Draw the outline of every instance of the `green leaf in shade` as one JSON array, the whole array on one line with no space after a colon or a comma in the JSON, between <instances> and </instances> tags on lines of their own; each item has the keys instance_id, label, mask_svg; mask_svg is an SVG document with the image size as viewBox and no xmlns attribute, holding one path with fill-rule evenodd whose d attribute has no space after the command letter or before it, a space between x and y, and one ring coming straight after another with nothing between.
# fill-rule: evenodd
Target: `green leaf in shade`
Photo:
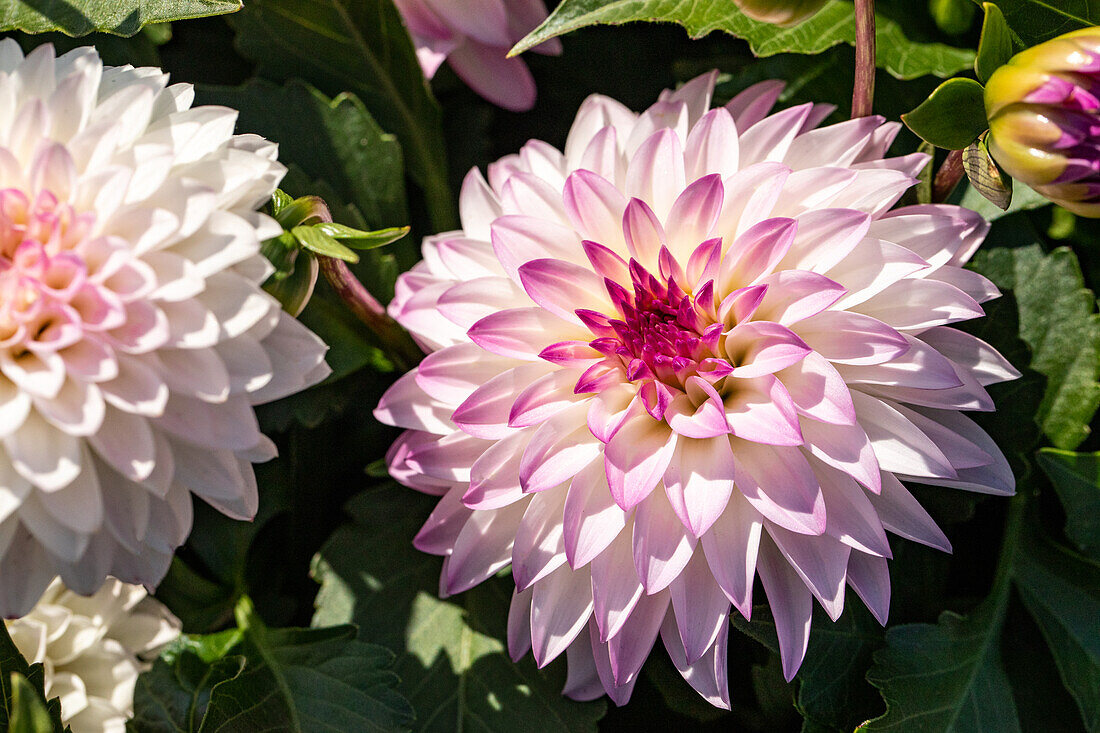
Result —
<instances>
[{"instance_id":1,"label":"green leaf in shade","mask_svg":"<svg viewBox=\"0 0 1100 733\"><path fill-rule=\"evenodd\" d=\"M975 211L991 222L1004 216L1022 211L1048 206L1051 202L1033 189L1018 181L1014 180L1012 184L1012 195L1009 207L1003 210L987 199L973 186L964 180L960 185L962 195L957 200L958 204Z\"/></svg>"},{"instance_id":2,"label":"green leaf in shade","mask_svg":"<svg viewBox=\"0 0 1100 733\"><path fill-rule=\"evenodd\" d=\"M21 674L14 672L10 676L11 690L11 708L8 733L54 733L54 724L39 691Z\"/></svg>"},{"instance_id":3,"label":"green leaf in shade","mask_svg":"<svg viewBox=\"0 0 1100 733\"><path fill-rule=\"evenodd\" d=\"M365 733L407 730L414 714L404 699L393 690L398 678L388 669L394 656L386 649L356 640L356 628L348 625L321 629L269 629L261 623L246 597L238 605L238 621L241 628L241 640L227 651L246 658L242 672L213 686L199 733L227 733L250 730L273 730L307 733L361 731Z\"/></svg>"},{"instance_id":4,"label":"green leaf in shade","mask_svg":"<svg viewBox=\"0 0 1100 733\"><path fill-rule=\"evenodd\" d=\"M1065 247L1046 254L1038 244L1012 248L980 249L972 261L972 267L990 279L1000 288L1013 290L1018 305L1020 336L1032 349L1030 368L1047 377L1047 387L1035 418L1043 432L1058 448L1073 449L1089 435L1089 424L1100 403L1100 318L1096 313L1096 296L1085 287L1079 263L1074 253Z\"/></svg>"},{"instance_id":5,"label":"green leaf in shade","mask_svg":"<svg viewBox=\"0 0 1100 733\"><path fill-rule=\"evenodd\" d=\"M320 229L306 225L294 227L291 232L303 247L317 254L342 260L353 263L358 262L359 257L347 247L340 243Z\"/></svg>"},{"instance_id":6,"label":"green leaf in shade","mask_svg":"<svg viewBox=\"0 0 1100 733\"><path fill-rule=\"evenodd\" d=\"M0 0L0 31L18 30L30 33L60 31L70 36L83 36L96 30L124 36L132 36L148 24L223 14L238 11L241 7L241 0Z\"/></svg>"},{"instance_id":7,"label":"green leaf in shade","mask_svg":"<svg viewBox=\"0 0 1100 733\"><path fill-rule=\"evenodd\" d=\"M41 663L29 664L23 657L9 635L5 623L0 619L0 731L15 730L16 720L16 707L34 707L31 703L31 698L35 699L46 712L51 725L45 731L61 733L64 729L61 720L60 702L56 697L46 702L44 690L44 669ZM24 724L36 721L37 715L26 717L30 711L22 710L19 714L24 716ZM21 700L16 700L16 684L19 679L19 683ZM24 730L39 733L37 728L24 728Z\"/></svg>"},{"instance_id":8,"label":"green leaf in shade","mask_svg":"<svg viewBox=\"0 0 1100 733\"><path fill-rule=\"evenodd\" d=\"M930 0L928 4L930 14L940 30L950 35L961 35L969 29L977 10L971 0Z\"/></svg>"},{"instance_id":9,"label":"green leaf in shade","mask_svg":"<svg viewBox=\"0 0 1100 733\"><path fill-rule=\"evenodd\" d=\"M134 694L134 715L129 725L130 731L145 733L173 733L197 731L205 716L213 688L220 683L235 678L245 667L245 657L225 654L240 638L240 632L235 629L223 633L196 637L185 636L172 643L156 661L151 669L139 677Z\"/></svg>"},{"instance_id":10,"label":"green leaf in shade","mask_svg":"<svg viewBox=\"0 0 1100 733\"><path fill-rule=\"evenodd\" d=\"M1100 565L1039 537L1034 530L1025 535L1015 568L1015 583L1025 605L1038 625L1050 649L1064 684L1076 702L1086 730L1093 731L1100 730Z\"/></svg>"},{"instance_id":11,"label":"green leaf in shade","mask_svg":"<svg viewBox=\"0 0 1100 733\"><path fill-rule=\"evenodd\" d=\"M908 624L890 628L886 634L887 646L874 654L875 664L868 673L868 680L881 691L887 702L887 714L860 727L861 732L897 731L901 733L961 733L965 731L996 731L1000 733L1012 733L1021 730L1009 682L1000 660L1000 635L1008 599L1007 588L998 591L966 617L947 611L941 615L937 624Z\"/></svg>"},{"instance_id":12,"label":"green leaf in shade","mask_svg":"<svg viewBox=\"0 0 1100 733\"><path fill-rule=\"evenodd\" d=\"M1050 479L1065 509L1066 517L1065 531L1067 536L1080 550L1094 559L1100 561L1100 453L1079 453L1047 448L1039 452L1038 463Z\"/></svg>"},{"instance_id":13,"label":"green leaf in shade","mask_svg":"<svg viewBox=\"0 0 1100 733\"><path fill-rule=\"evenodd\" d=\"M371 228L405 225L408 218L405 196L402 150L395 137L382 129L359 99L351 94L341 94L332 99L302 81L291 81L281 87L264 81L251 81L240 87L203 87L198 90L198 103L225 105L239 110L238 131L257 133L279 144L279 160L300 169L309 179L325 181L337 195L336 203L322 194L337 219L339 204L352 204ZM309 194L320 194L318 190L293 191L286 180L282 187L291 198Z\"/></svg>"},{"instance_id":14,"label":"green leaf in shade","mask_svg":"<svg viewBox=\"0 0 1100 733\"><path fill-rule=\"evenodd\" d=\"M991 2L984 2L982 6L985 13L974 69L978 79L984 83L996 69L1008 62L1014 53L1011 32L999 7Z\"/></svg>"},{"instance_id":15,"label":"green leaf in shade","mask_svg":"<svg viewBox=\"0 0 1100 733\"><path fill-rule=\"evenodd\" d=\"M983 87L973 79L956 78L943 82L922 104L901 118L916 135L935 146L952 150L959 150L971 145L988 127L983 98Z\"/></svg>"},{"instance_id":16,"label":"green leaf in shade","mask_svg":"<svg viewBox=\"0 0 1100 733\"><path fill-rule=\"evenodd\" d=\"M997 5L1003 13L1006 23L1022 46L1031 46L1076 29L1100 24L1100 3L1095 0L997 0Z\"/></svg>"},{"instance_id":17,"label":"green leaf in shade","mask_svg":"<svg viewBox=\"0 0 1100 733\"><path fill-rule=\"evenodd\" d=\"M302 78L331 96L350 91L357 95L383 129L394 134L400 141L410 176L424 189L435 231L451 230L454 220L441 127L441 113L424 80L414 50L396 7L388 0L254 0L230 20L237 33L236 45L242 55L256 62L262 75L279 80ZM357 169L363 186L374 185L366 169ZM406 223L402 221L375 222L364 212L373 226ZM312 146L312 135L308 135L298 143ZM283 114L283 109L273 109L270 114Z\"/></svg>"},{"instance_id":18,"label":"green leaf in shade","mask_svg":"<svg viewBox=\"0 0 1100 733\"><path fill-rule=\"evenodd\" d=\"M316 601L315 626L351 622L360 624L362 638L401 650L394 668L401 680L398 690L407 696L417 712L417 731L449 733L458 730L498 731L505 733L536 728L542 733L581 733L592 730L606 708L602 702L576 703L560 695L564 677L563 659L539 671L529 656L514 664L505 650L505 625L513 585L510 579L492 579L471 590L445 600L437 598L441 560L413 549L411 541L437 499L390 484L361 493L345 507L353 521L336 532L315 559L314 575L323 584Z\"/></svg>"},{"instance_id":19,"label":"green leaf in shade","mask_svg":"<svg viewBox=\"0 0 1100 733\"><path fill-rule=\"evenodd\" d=\"M713 31L722 31L747 40L755 56L767 56L787 52L815 54L842 43L855 44L855 31L853 5L843 0L832 0L812 18L794 27L784 29L748 18L730 1L686 3L676 0L564 0L544 22L516 45L512 53L528 50L550 38L593 24L619 24L636 21L674 22L684 26L692 37L699 38ZM947 78L972 66L974 51L936 43L922 43L910 39L896 21L879 14L876 22L877 64L898 79L910 79L929 74Z\"/></svg>"}]
</instances>

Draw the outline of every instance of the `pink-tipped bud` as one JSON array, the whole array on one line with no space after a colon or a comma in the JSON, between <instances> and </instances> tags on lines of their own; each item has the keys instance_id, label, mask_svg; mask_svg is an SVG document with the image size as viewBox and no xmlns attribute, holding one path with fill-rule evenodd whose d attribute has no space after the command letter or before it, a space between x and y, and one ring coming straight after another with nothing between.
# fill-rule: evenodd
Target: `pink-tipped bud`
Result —
<instances>
[{"instance_id":1,"label":"pink-tipped bud","mask_svg":"<svg viewBox=\"0 0 1100 733\"><path fill-rule=\"evenodd\" d=\"M1082 216L1100 217L1100 28L1094 27L1068 33L1019 53L992 74L985 88L985 105L990 124L989 149L996 162L1011 176L1029 185L1052 201Z\"/></svg>"},{"instance_id":2,"label":"pink-tipped bud","mask_svg":"<svg viewBox=\"0 0 1100 733\"><path fill-rule=\"evenodd\" d=\"M746 15L755 20L771 23L785 27L796 25L808 19L819 11L825 4L826 0L733 0L739 9Z\"/></svg>"}]
</instances>

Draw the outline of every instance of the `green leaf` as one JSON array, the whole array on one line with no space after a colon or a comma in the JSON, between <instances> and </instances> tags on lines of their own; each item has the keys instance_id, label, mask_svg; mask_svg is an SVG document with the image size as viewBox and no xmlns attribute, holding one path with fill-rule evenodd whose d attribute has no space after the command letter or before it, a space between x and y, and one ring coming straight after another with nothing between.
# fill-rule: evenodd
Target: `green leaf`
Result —
<instances>
[{"instance_id":1,"label":"green leaf","mask_svg":"<svg viewBox=\"0 0 1100 733\"><path fill-rule=\"evenodd\" d=\"M1016 586L1026 607L1038 625L1051 651L1063 682L1077 703L1086 730L1093 731L1100 729L1100 564L1086 560L1029 532L1018 556L1015 571Z\"/></svg>"},{"instance_id":2,"label":"green leaf","mask_svg":"<svg viewBox=\"0 0 1100 733\"><path fill-rule=\"evenodd\" d=\"M235 12L241 8L241 0L72 0L0 0L0 31L18 30L30 33L61 31L71 36L82 36L95 31L101 31L123 36L132 36L147 24L201 17Z\"/></svg>"},{"instance_id":3,"label":"green leaf","mask_svg":"<svg viewBox=\"0 0 1100 733\"><path fill-rule=\"evenodd\" d=\"M0 619L0 730L14 729L16 722L17 708L31 706L30 697L34 698L46 709L51 725L45 731L55 731L59 733L65 729L61 721L61 711L59 699L53 698L46 703L44 689L44 669L41 663L28 664L12 640L4 622ZM35 716L26 717L29 711L23 710L20 714L25 722L34 720ZM21 700L16 700L16 690L25 686L30 689L20 689ZM25 730L38 732L33 727ZM17 679L23 682L17 684Z\"/></svg>"},{"instance_id":4,"label":"green leaf","mask_svg":"<svg viewBox=\"0 0 1100 733\"><path fill-rule=\"evenodd\" d=\"M1050 205L1050 201L1030 187L1014 179L1012 186L1012 195L1009 207L1003 210L983 196L976 188L964 180L959 187L962 193L956 202L962 206L975 211L991 222L1004 216L1026 210L1034 209Z\"/></svg>"},{"instance_id":5,"label":"green leaf","mask_svg":"<svg viewBox=\"0 0 1100 733\"><path fill-rule=\"evenodd\" d=\"M291 232L303 247L317 254L342 260L353 263L358 262L359 258L355 253L319 229L311 225L293 227Z\"/></svg>"},{"instance_id":6,"label":"green leaf","mask_svg":"<svg viewBox=\"0 0 1100 733\"><path fill-rule=\"evenodd\" d=\"M358 96L383 129L395 134L401 144L410 175L425 191L435 232L455 228L441 125L441 113L424 80L413 47L396 8L390 0L254 0L230 20L237 33L236 46L243 55L257 63L261 74L276 81L302 77L329 95L351 92ZM359 168L363 186L373 185L372 178ZM300 143L309 146L313 138L307 135Z\"/></svg>"},{"instance_id":7,"label":"green leaf","mask_svg":"<svg viewBox=\"0 0 1100 733\"><path fill-rule=\"evenodd\" d=\"M503 640L512 586L511 580L493 579L467 592L443 601L437 597L440 559L414 550L411 540L437 500L392 484L361 493L345 507L354 521L337 531L315 559L314 575L323 584L316 601L315 625L354 622L361 626L363 638L400 650L395 669L402 681L398 689L407 696L418 714L418 732L469 730L509 732L537 728L542 733L593 731L605 708L603 702L575 703L559 694L565 676L560 662L539 671L529 655L516 665L508 657Z\"/></svg>"},{"instance_id":8,"label":"green leaf","mask_svg":"<svg viewBox=\"0 0 1100 733\"><path fill-rule=\"evenodd\" d=\"M244 669L246 661L243 656L235 655L225 656L226 648L240 639L240 632L235 630L205 637L181 637L162 653L151 669L139 677L134 694L134 715L127 728L137 733L173 733L197 731L207 710L213 688L222 682L233 679Z\"/></svg>"},{"instance_id":9,"label":"green leaf","mask_svg":"<svg viewBox=\"0 0 1100 733\"><path fill-rule=\"evenodd\" d=\"M692 38L699 38L717 30L745 39L756 56L767 56L787 52L815 54L842 43L855 44L855 28L852 4L841 0L832 0L812 18L792 28L782 29L770 24L752 20L739 11L731 1L686 3L674 0L564 0L546 20L517 44L512 52L517 53L527 50L553 37L593 24L619 24L636 21L675 22L685 27ZM929 74L947 78L972 66L975 52L938 43L920 43L907 37L900 24L879 13L876 20L877 64L898 79L910 79Z\"/></svg>"},{"instance_id":10,"label":"green leaf","mask_svg":"<svg viewBox=\"0 0 1100 733\"><path fill-rule=\"evenodd\" d=\"M987 200L1002 211L1006 211L1010 208L1013 195L1013 180L1002 171L989 153L987 144L988 132L962 151L962 164L968 180L972 188L977 191Z\"/></svg>"},{"instance_id":11,"label":"green leaf","mask_svg":"<svg viewBox=\"0 0 1100 733\"><path fill-rule=\"evenodd\" d=\"M996 69L1008 62L1013 54L1013 48L1011 32L999 7L991 2L983 2L982 6L985 13L974 69L978 78L984 84Z\"/></svg>"},{"instance_id":12,"label":"green leaf","mask_svg":"<svg viewBox=\"0 0 1100 733\"><path fill-rule=\"evenodd\" d=\"M355 95L341 94L332 100L316 89L300 81L292 81L281 87L262 81L251 81L240 87L203 87L198 92L198 103L226 105L239 110L237 130L256 133L278 143L280 161L296 166L310 179L325 181L336 195L335 202L316 189L292 191L290 175L282 185L288 195L318 194L327 201L335 219L340 204L353 204L369 226L377 228L406 224L408 218L405 196L402 151L397 139L383 130Z\"/></svg>"},{"instance_id":13,"label":"green leaf","mask_svg":"<svg viewBox=\"0 0 1100 733\"><path fill-rule=\"evenodd\" d=\"M860 727L860 732L897 731L907 733L948 733L968 731L996 731L1000 733L1013 733L1021 729L1008 680L1000 660L1000 634L1007 603L1007 591L995 594L965 618L949 611L942 613L937 624L905 624L886 631L887 646L874 655L876 665L868 672L868 680L881 691L887 702L887 713Z\"/></svg>"},{"instance_id":14,"label":"green leaf","mask_svg":"<svg viewBox=\"0 0 1100 733\"><path fill-rule=\"evenodd\" d=\"M1046 390L1035 418L1043 432L1058 448L1073 449L1090 434L1089 424L1100 403L1100 318L1096 313L1096 297L1085 287L1079 263L1073 252L1062 247L1046 255L1037 243L1028 246L979 250L972 262L973 268L992 280L1000 289L1013 291L1018 304L1020 336L1032 349L1030 368L1047 377Z\"/></svg>"},{"instance_id":15,"label":"green leaf","mask_svg":"<svg viewBox=\"0 0 1100 733\"><path fill-rule=\"evenodd\" d=\"M1095 0L997 0L997 4L1012 32L1023 46L1031 46L1076 29L1100 24L1100 3Z\"/></svg>"},{"instance_id":16,"label":"green leaf","mask_svg":"<svg viewBox=\"0 0 1100 733\"><path fill-rule=\"evenodd\" d=\"M950 35L961 35L969 29L974 17L976 10L971 0L929 0L929 10L936 24L941 31Z\"/></svg>"},{"instance_id":17,"label":"green leaf","mask_svg":"<svg viewBox=\"0 0 1100 733\"><path fill-rule=\"evenodd\" d=\"M410 232L410 227L392 227L375 231L364 231L338 223L318 223L313 227L328 236L346 243L348 247L359 250L372 249L384 246L399 240L406 236Z\"/></svg>"},{"instance_id":18,"label":"green leaf","mask_svg":"<svg viewBox=\"0 0 1100 733\"><path fill-rule=\"evenodd\" d=\"M1100 560L1100 453L1078 453L1046 448L1038 454L1038 464L1048 475L1065 509L1066 517L1065 531L1067 536L1083 552L1096 560Z\"/></svg>"},{"instance_id":19,"label":"green leaf","mask_svg":"<svg viewBox=\"0 0 1100 733\"><path fill-rule=\"evenodd\" d=\"M8 729L9 733L53 733L54 727L51 717L39 693L31 683L21 674L14 672L9 676L12 688L11 703L11 710Z\"/></svg>"},{"instance_id":20,"label":"green leaf","mask_svg":"<svg viewBox=\"0 0 1100 733\"><path fill-rule=\"evenodd\" d=\"M902 118L906 125L922 139L938 147L954 150L966 148L988 128L983 98L984 88L974 80L963 78L955 78L944 82L921 104Z\"/></svg>"},{"instance_id":21,"label":"green leaf","mask_svg":"<svg viewBox=\"0 0 1100 733\"><path fill-rule=\"evenodd\" d=\"M392 688L398 680L388 669L394 656L387 649L357 641L355 626L343 626L320 629L269 629L262 624L245 597L238 606L238 620L242 631L241 640L228 651L246 657L242 672L213 686L199 733L228 733L245 730L273 730L309 733L355 731L404 731L412 720L412 709Z\"/></svg>"}]
</instances>

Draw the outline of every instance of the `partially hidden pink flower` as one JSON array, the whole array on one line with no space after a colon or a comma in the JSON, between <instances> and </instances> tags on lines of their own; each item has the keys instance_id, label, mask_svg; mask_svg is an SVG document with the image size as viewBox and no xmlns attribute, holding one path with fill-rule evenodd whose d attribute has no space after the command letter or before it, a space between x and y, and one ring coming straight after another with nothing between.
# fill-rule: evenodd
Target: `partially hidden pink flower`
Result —
<instances>
[{"instance_id":1,"label":"partially hidden pink flower","mask_svg":"<svg viewBox=\"0 0 1100 733\"><path fill-rule=\"evenodd\" d=\"M755 576L759 576L776 622L785 676L792 679L806 651L813 598L836 620L849 586L884 624L890 600L887 531L947 551L950 544L901 479L1008 496L1014 489L1013 474L995 443L961 411L994 409L984 386L1019 375L990 345L950 325L983 315L980 303L999 295L988 279L962 268L988 231L978 214L953 206L893 207L926 160L923 154L884 158L899 126L874 116L818 128L832 107L806 104L768 115L783 85L771 81L748 88L723 108L709 110L714 74L696 78L637 116L610 98L592 96L582 106L562 152L538 140L465 179L460 201L463 230L432 236L423 243L424 260L401 278L390 311L432 353L387 391L375 413L381 421L407 429L388 454L391 474L405 485L442 498L414 544L444 558L442 592L464 592L510 564L516 584L509 620L509 648L516 658L530 649L541 666L565 652L570 660L566 694L584 700L606 693L622 705L658 635L685 679L714 705L727 707L726 650L730 607L749 617Z\"/></svg>"},{"instance_id":2,"label":"partially hidden pink flower","mask_svg":"<svg viewBox=\"0 0 1100 733\"><path fill-rule=\"evenodd\" d=\"M413 40L421 67L426 77L432 78L444 60L478 94L496 105L512 111L526 111L534 105L536 94L535 83L525 63L520 58L508 58L507 54L514 45L546 18L547 10L543 0L394 0ZM560 40L552 39L533 49L540 53L556 55L561 51Z\"/></svg>"}]
</instances>

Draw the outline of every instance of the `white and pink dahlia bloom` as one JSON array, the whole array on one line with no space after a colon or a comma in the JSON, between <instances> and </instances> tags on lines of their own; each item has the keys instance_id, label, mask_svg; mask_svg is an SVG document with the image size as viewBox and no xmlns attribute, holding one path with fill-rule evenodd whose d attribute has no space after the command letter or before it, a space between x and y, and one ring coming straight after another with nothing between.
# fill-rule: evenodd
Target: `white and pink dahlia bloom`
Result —
<instances>
[{"instance_id":1,"label":"white and pink dahlia bloom","mask_svg":"<svg viewBox=\"0 0 1100 733\"><path fill-rule=\"evenodd\" d=\"M818 128L832 108L806 104L768 115L782 87L772 81L750 87L722 108L709 110L714 75L697 78L638 115L602 96L585 101L561 152L538 140L490 166L487 183L475 169L467 176L460 201L463 230L428 238L422 262L401 278L390 312L432 353L386 393L375 415L406 430L388 454L391 474L406 486L443 497L414 544L445 557L441 591L460 593L511 564L516 586L508 625L511 654L532 650L540 666L568 652L567 694L584 700L606 693L624 703L658 634L685 679L713 704L727 707L726 653L731 605L748 618L757 575L775 617L785 673L791 679L805 654L814 597L835 620L849 585L883 623L890 597L887 531L945 550L949 542L900 480L999 494L1012 494L1014 478L997 445L960 410L993 410L985 385L1019 376L994 348L949 325L983 315L980 303L999 295L990 281L961 267L982 240L988 225L975 213L952 206L893 207L926 160L924 155L884 158L899 125L871 117Z\"/></svg>"},{"instance_id":2,"label":"white and pink dahlia bloom","mask_svg":"<svg viewBox=\"0 0 1100 733\"><path fill-rule=\"evenodd\" d=\"M536 94L535 81L523 60L506 56L513 46L548 16L544 0L394 0L414 42L419 62L425 76L431 79L445 59L456 74L478 94L494 104L511 111L526 111L534 105ZM555 55L561 52L560 40L552 39L533 49L539 53Z\"/></svg>"},{"instance_id":3,"label":"white and pink dahlia bloom","mask_svg":"<svg viewBox=\"0 0 1100 733\"><path fill-rule=\"evenodd\" d=\"M257 212L284 173L273 144L252 135L233 136L236 112L219 106L189 109L194 95L189 84L167 85L167 75L150 68L105 68L92 48L79 49L57 57L51 46L41 46L25 58L15 41L0 41L0 616L25 614L57 575L75 593L93 593L109 574L128 582L156 585L191 529L193 493L232 517L250 518L257 509L257 490L250 462L272 458L275 446L260 432L252 405L297 391L325 376L324 345L259 288L272 268L260 254L260 241L282 231L275 221Z\"/></svg>"},{"instance_id":4,"label":"white and pink dahlia bloom","mask_svg":"<svg viewBox=\"0 0 1100 733\"><path fill-rule=\"evenodd\" d=\"M109 578L95 594L87 598L66 589L59 579L53 582L30 613L19 619L7 622L7 630L16 646L28 662L43 664L46 698L60 698L62 722L75 733L123 733L128 720L132 717L135 687L139 675L148 669L161 649L180 634L181 623L162 604L148 596L145 588Z\"/></svg>"}]
</instances>

